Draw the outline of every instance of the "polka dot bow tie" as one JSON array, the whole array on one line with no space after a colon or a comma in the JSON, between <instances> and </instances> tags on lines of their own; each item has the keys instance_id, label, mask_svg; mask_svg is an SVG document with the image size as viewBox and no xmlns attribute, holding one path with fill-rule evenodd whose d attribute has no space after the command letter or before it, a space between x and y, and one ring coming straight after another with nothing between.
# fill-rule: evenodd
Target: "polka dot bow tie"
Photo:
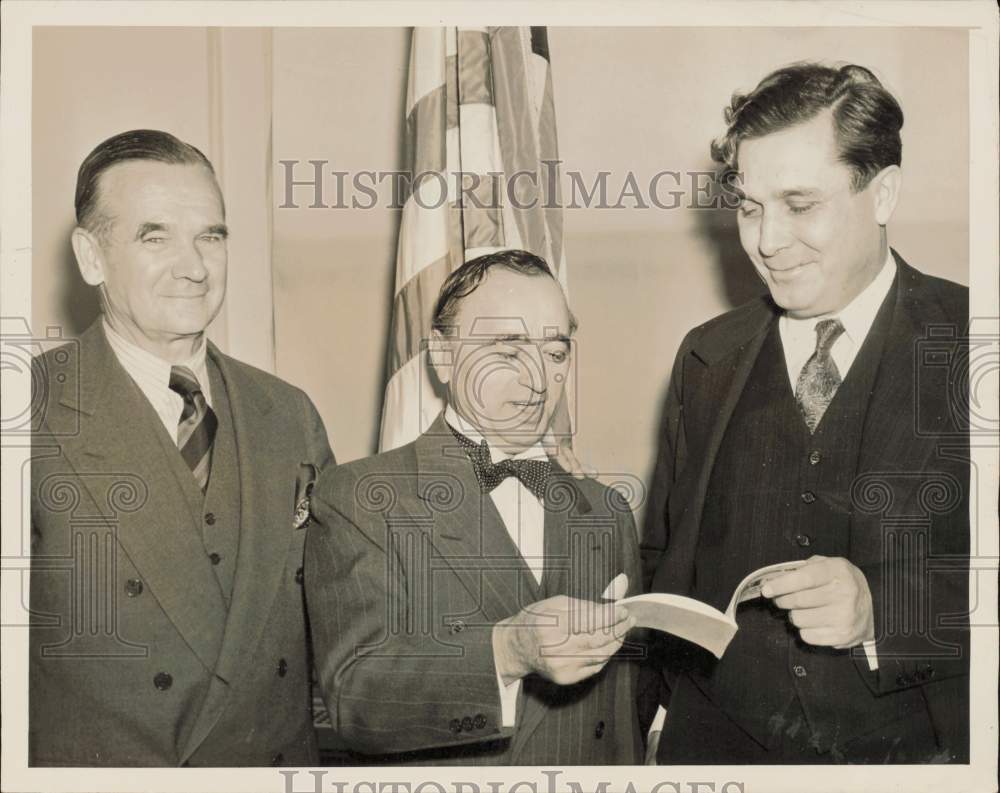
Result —
<instances>
[{"instance_id":1,"label":"polka dot bow tie","mask_svg":"<svg viewBox=\"0 0 1000 793\"><path fill-rule=\"evenodd\" d=\"M551 463L547 460L517 459L505 459L495 463L491 461L489 446L485 440L478 444L453 429L455 435L467 452L472 462L477 480L483 493L490 493L508 477L514 476L539 499L543 498L548 477L551 471Z\"/></svg>"}]
</instances>

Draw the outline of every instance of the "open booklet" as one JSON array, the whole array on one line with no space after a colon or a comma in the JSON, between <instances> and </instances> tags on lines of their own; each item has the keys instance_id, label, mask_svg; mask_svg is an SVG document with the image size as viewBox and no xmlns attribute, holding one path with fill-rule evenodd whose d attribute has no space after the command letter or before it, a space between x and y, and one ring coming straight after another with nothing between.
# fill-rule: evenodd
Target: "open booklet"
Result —
<instances>
[{"instance_id":1,"label":"open booklet","mask_svg":"<svg viewBox=\"0 0 1000 793\"><path fill-rule=\"evenodd\" d=\"M750 572L737 587L724 613L698 600L674 594L653 593L618 599L627 588L627 578L622 574L609 585L604 596L626 607L636 621L636 626L651 628L675 635L704 647L720 659L737 631L735 613L739 604L760 596L762 585L769 579L797 569L806 563L803 559L770 565Z\"/></svg>"}]
</instances>

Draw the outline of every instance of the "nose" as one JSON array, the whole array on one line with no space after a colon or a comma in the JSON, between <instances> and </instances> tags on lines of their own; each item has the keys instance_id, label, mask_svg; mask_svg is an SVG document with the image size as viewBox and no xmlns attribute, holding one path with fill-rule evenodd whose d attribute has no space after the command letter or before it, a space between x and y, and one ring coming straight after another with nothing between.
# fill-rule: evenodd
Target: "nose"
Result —
<instances>
[{"instance_id":1,"label":"nose","mask_svg":"<svg viewBox=\"0 0 1000 793\"><path fill-rule=\"evenodd\" d=\"M192 242L191 244L183 248L178 254L174 262L172 269L173 276L178 279L182 278L197 282L204 281L208 274L204 261L203 256L196 243Z\"/></svg>"},{"instance_id":2,"label":"nose","mask_svg":"<svg viewBox=\"0 0 1000 793\"><path fill-rule=\"evenodd\" d=\"M525 346L522 362L518 369L518 384L529 389L534 393L538 395L544 394L546 390L546 382L544 358L536 345L530 344Z\"/></svg>"},{"instance_id":3,"label":"nose","mask_svg":"<svg viewBox=\"0 0 1000 793\"><path fill-rule=\"evenodd\" d=\"M790 235L786 224L779 213L763 211L760 221L758 243L758 250L761 255L766 258L772 257L789 245Z\"/></svg>"}]
</instances>

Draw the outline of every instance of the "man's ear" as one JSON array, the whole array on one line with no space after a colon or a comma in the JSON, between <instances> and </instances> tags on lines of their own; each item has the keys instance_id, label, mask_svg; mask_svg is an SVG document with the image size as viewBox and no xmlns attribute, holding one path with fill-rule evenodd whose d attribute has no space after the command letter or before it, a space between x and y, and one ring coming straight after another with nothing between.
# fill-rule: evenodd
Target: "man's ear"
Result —
<instances>
[{"instance_id":1,"label":"man's ear","mask_svg":"<svg viewBox=\"0 0 1000 793\"><path fill-rule=\"evenodd\" d=\"M902 179L902 175L900 167L896 165L886 167L874 177L870 186L873 191L873 197L876 221L881 226L885 226L894 212L900 195Z\"/></svg>"},{"instance_id":2,"label":"man's ear","mask_svg":"<svg viewBox=\"0 0 1000 793\"><path fill-rule=\"evenodd\" d=\"M77 225L71 235L71 241L77 263L83 280L90 286L98 286L104 283L105 278L103 250L94 235L89 231Z\"/></svg>"},{"instance_id":3,"label":"man's ear","mask_svg":"<svg viewBox=\"0 0 1000 793\"><path fill-rule=\"evenodd\" d=\"M437 378L442 385L447 385L452 377L454 352L452 341L438 330L432 330L428 348L430 364Z\"/></svg>"}]
</instances>

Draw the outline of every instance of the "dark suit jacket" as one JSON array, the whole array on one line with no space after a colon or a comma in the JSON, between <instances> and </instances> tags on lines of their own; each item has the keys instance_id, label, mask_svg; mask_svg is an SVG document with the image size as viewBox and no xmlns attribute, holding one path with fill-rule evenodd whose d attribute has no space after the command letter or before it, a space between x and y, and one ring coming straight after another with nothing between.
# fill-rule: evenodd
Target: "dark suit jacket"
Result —
<instances>
[{"instance_id":1,"label":"dark suit jacket","mask_svg":"<svg viewBox=\"0 0 1000 793\"><path fill-rule=\"evenodd\" d=\"M596 600L617 573L628 572L632 594L638 592L640 572L636 534L630 509L618 493L592 480L578 482L557 469L545 499L545 570L539 587L511 541L490 496L481 493L469 459L440 416L426 434L402 448L336 468L321 477L314 496L315 524L310 528L306 549L307 599L319 678L335 729L350 755L344 762L412 762L420 764L592 764L637 762L639 749L634 702L634 663L615 656L600 673L576 685L561 687L533 675L523 680L514 729L503 729L491 638L494 625L529 603L558 594Z\"/></svg>"},{"instance_id":2,"label":"dark suit jacket","mask_svg":"<svg viewBox=\"0 0 1000 793\"><path fill-rule=\"evenodd\" d=\"M301 463L324 467L334 462L322 423L306 394L272 376L226 356L210 343L208 354L217 367L228 393L239 463L239 494L242 520L232 602L228 610L201 540L201 514L193 516L169 464L175 447L151 405L118 362L98 321L76 342L50 351L34 362L40 420L33 437L30 680L30 762L35 765L94 765L133 766L310 764L317 759L309 696L309 671L301 574L305 530L292 528Z\"/></svg>"},{"instance_id":3,"label":"dark suit jacket","mask_svg":"<svg viewBox=\"0 0 1000 793\"><path fill-rule=\"evenodd\" d=\"M938 737L961 757L968 747L968 504L969 484L967 404L962 386L964 342L968 319L968 289L919 273L894 253L898 266L892 319L862 430L861 452L852 492L843 494L851 509L849 560L864 572L872 593L879 669L872 674L863 655L855 654L854 662L873 696L884 697L919 686ZM723 435L766 335L779 312L765 296L708 322L687 334L676 356L665 414L665 423L642 552L645 573L653 591L690 592L706 489ZM657 701L667 703L678 674L669 657L662 659L661 675L643 675L640 708L644 724L651 720ZM918 530L921 540L910 544L893 526ZM853 729L864 731L863 710ZM838 691L829 691L830 702L837 703Z\"/></svg>"}]
</instances>

